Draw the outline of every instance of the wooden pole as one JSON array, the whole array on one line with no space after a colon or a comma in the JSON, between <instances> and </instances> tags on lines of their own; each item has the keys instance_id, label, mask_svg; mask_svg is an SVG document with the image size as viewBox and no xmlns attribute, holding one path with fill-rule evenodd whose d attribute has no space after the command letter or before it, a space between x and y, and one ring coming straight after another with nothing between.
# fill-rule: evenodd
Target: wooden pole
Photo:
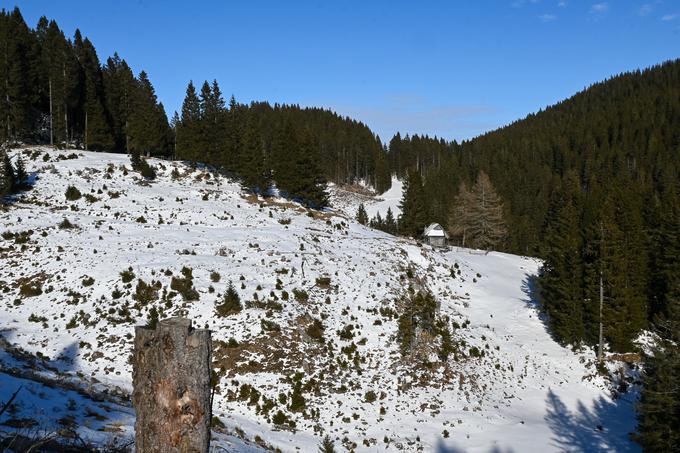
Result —
<instances>
[{"instance_id":1,"label":"wooden pole","mask_svg":"<svg viewBox=\"0 0 680 453\"><path fill-rule=\"evenodd\" d=\"M133 405L136 411L135 434L135 448L137 453L207 453L209 449L211 413L211 339L209 329L192 329L191 320L182 318L170 318L159 322L156 328L136 326L133 359Z\"/></svg>"}]
</instances>

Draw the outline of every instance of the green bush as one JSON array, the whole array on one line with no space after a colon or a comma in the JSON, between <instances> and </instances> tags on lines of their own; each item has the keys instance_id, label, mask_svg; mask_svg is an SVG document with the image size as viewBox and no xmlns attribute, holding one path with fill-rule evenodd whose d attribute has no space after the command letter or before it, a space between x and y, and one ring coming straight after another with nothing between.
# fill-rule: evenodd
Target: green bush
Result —
<instances>
[{"instance_id":1,"label":"green bush","mask_svg":"<svg viewBox=\"0 0 680 453\"><path fill-rule=\"evenodd\" d=\"M128 269L120 273L121 279L123 283L128 283L132 281L135 277L132 267L129 267Z\"/></svg>"},{"instance_id":2,"label":"green bush","mask_svg":"<svg viewBox=\"0 0 680 453\"><path fill-rule=\"evenodd\" d=\"M20 295L24 297L35 297L40 295L43 293L42 288L42 284L39 282L31 282L23 284L20 288Z\"/></svg>"},{"instance_id":3,"label":"green bush","mask_svg":"<svg viewBox=\"0 0 680 453\"><path fill-rule=\"evenodd\" d=\"M181 294L185 301L195 301L199 300L199 296L198 292L194 289L193 284L193 280L192 269L187 267L183 267L181 271L184 276L182 278L176 277L172 277L170 285L171 289Z\"/></svg>"},{"instance_id":4,"label":"green bush","mask_svg":"<svg viewBox=\"0 0 680 453\"><path fill-rule=\"evenodd\" d=\"M308 293L304 290L295 288L293 291L294 298L299 302L307 302L309 298L309 297Z\"/></svg>"},{"instance_id":5,"label":"green bush","mask_svg":"<svg viewBox=\"0 0 680 453\"><path fill-rule=\"evenodd\" d=\"M316 278L316 285L322 288L327 288L330 286L331 282L331 278L329 277L320 277Z\"/></svg>"},{"instance_id":6,"label":"green bush","mask_svg":"<svg viewBox=\"0 0 680 453\"><path fill-rule=\"evenodd\" d=\"M141 176L147 179L153 179L157 176L154 168L148 164L148 162L141 156L139 152L131 152L131 163L132 169L139 172Z\"/></svg>"},{"instance_id":7,"label":"green bush","mask_svg":"<svg viewBox=\"0 0 680 453\"><path fill-rule=\"evenodd\" d=\"M230 282L222 302L215 307L217 316L222 317L229 316L227 315L238 313L242 310L242 305L239 296L234 287L232 283Z\"/></svg>"},{"instance_id":8,"label":"green bush","mask_svg":"<svg viewBox=\"0 0 680 453\"><path fill-rule=\"evenodd\" d=\"M65 218L58 224L58 228L61 229L74 229L78 226L72 223L66 218Z\"/></svg>"},{"instance_id":9,"label":"green bush","mask_svg":"<svg viewBox=\"0 0 680 453\"><path fill-rule=\"evenodd\" d=\"M307 335L316 340L323 342L324 334L324 327L320 319L314 319L312 323L306 328Z\"/></svg>"},{"instance_id":10,"label":"green bush","mask_svg":"<svg viewBox=\"0 0 680 453\"><path fill-rule=\"evenodd\" d=\"M133 297L141 306L145 306L157 300L158 298L158 289L156 286L150 285L141 279L139 279L136 288L135 293Z\"/></svg>"},{"instance_id":11,"label":"green bush","mask_svg":"<svg viewBox=\"0 0 680 453\"><path fill-rule=\"evenodd\" d=\"M372 390L365 393L364 400L368 403L372 403L376 401L377 397L374 391L372 391Z\"/></svg>"},{"instance_id":12,"label":"green bush","mask_svg":"<svg viewBox=\"0 0 680 453\"><path fill-rule=\"evenodd\" d=\"M65 196L67 200L72 201L73 201L77 200L81 198L81 193L76 187L72 186L68 186L65 192Z\"/></svg>"}]
</instances>

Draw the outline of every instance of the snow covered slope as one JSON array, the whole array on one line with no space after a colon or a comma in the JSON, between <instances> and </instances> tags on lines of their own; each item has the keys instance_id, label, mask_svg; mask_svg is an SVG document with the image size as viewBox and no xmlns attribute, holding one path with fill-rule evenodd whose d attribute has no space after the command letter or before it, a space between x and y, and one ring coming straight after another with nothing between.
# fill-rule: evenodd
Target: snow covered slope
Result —
<instances>
[{"instance_id":1,"label":"snow covered slope","mask_svg":"<svg viewBox=\"0 0 680 453\"><path fill-rule=\"evenodd\" d=\"M392 210L394 218L398 218L401 213L400 205L403 195L403 181L393 176L390 189L384 193L377 196L372 196L360 193L349 191L341 187L333 186L330 195L331 203L336 210L343 213L350 218L355 218L359 204L363 203L367 212L369 219L371 219L379 213L384 220L387 213L388 209Z\"/></svg>"},{"instance_id":2,"label":"snow covered slope","mask_svg":"<svg viewBox=\"0 0 680 453\"><path fill-rule=\"evenodd\" d=\"M216 368L221 376L213 412L225 426L214 442L228 451L256 451L258 444L287 451L315 451L323 435L354 451L637 451L626 435L635 428L631 399L611 399L607 381L595 374L590 353L576 354L554 343L537 312L533 296L538 260L499 253L482 254L464 249L441 252L361 226L333 212L313 213L284 200L261 200L242 192L237 184L204 169L195 170L178 163L149 160L158 167L159 178L149 183L131 171L126 155L83 152L62 152L33 148L24 152L25 165L35 178L35 187L0 214L0 333L8 345L34 355L61 379L76 381L83 387L118 395L131 391L130 356L134 324L146 323L153 308L163 316L184 315L213 330ZM441 316L449 316L458 353L442 364L426 338L413 354L403 358L395 339L400 300L408 284L428 288L437 298ZM54 418L39 411L41 392L19 393L12 418L33 418L48 429ZM6 401L17 385L17 356L3 353L0 358L0 401ZM117 431L105 435L130 438L133 420L124 397L118 396L118 412L98 424L116 423ZM230 281L235 285L245 308L239 313L219 318L214 311ZM171 288L173 278L195 288L199 300L186 300ZM64 197L68 186L77 187L83 196L71 202ZM304 410L294 411L293 396L304 396ZM313 331L314 320L321 321L323 343ZM45 392L45 407L60 399ZM83 427L80 436L92 436L94 432Z\"/></svg>"}]
</instances>

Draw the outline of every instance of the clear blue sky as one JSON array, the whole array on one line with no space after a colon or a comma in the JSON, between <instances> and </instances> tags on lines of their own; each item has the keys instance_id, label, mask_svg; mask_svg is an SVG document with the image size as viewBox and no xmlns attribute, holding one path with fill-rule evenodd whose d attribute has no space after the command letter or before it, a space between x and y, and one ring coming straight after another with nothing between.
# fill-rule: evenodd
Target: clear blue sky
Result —
<instances>
[{"instance_id":1,"label":"clear blue sky","mask_svg":"<svg viewBox=\"0 0 680 453\"><path fill-rule=\"evenodd\" d=\"M115 50L138 72L146 69L169 115L180 109L187 82L216 78L226 96L233 93L240 102L255 100L326 107L365 122L387 142L394 132L435 134L450 139L466 139L508 123L566 97L592 83L622 71L640 68L680 57L680 1L586 1L564 0L450 1L264 1L58 0L0 1L6 10L18 5L30 26L34 27L41 14L54 19L70 37L76 28L93 41L103 63Z\"/></svg>"}]
</instances>

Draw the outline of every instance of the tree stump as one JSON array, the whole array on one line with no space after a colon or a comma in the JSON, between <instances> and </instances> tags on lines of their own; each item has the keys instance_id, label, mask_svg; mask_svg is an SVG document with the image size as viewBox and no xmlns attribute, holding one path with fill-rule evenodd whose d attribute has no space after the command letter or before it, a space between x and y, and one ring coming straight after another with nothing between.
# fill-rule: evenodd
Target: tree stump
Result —
<instances>
[{"instance_id":1,"label":"tree stump","mask_svg":"<svg viewBox=\"0 0 680 453\"><path fill-rule=\"evenodd\" d=\"M211 339L209 330L191 328L191 320L182 318L170 318L159 322L155 329L141 326L136 326L133 357L133 405L136 411L135 434L136 453L207 453L209 448L211 413Z\"/></svg>"}]
</instances>

